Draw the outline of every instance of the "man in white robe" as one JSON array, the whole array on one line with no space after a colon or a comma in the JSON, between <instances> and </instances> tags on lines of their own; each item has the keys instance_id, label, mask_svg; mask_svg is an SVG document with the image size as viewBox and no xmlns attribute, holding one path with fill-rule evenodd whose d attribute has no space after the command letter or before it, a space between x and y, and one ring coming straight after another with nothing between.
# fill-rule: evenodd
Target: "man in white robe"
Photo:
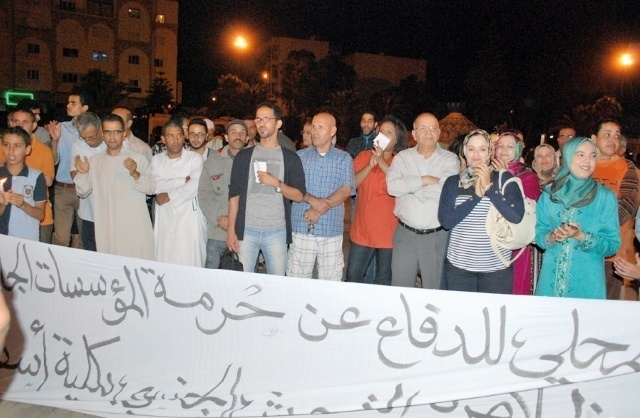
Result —
<instances>
[{"instance_id":1,"label":"man in white robe","mask_svg":"<svg viewBox=\"0 0 640 418\"><path fill-rule=\"evenodd\" d=\"M107 146L107 150L90 158L85 157L76 159L75 164L77 174L74 179L77 194L82 198L94 194L94 214L96 245L98 252L155 260L153 230L146 203L146 195L154 193L155 185L150 173L149 164L143 155L122 148L124 137L124 121L119 116L111 114L104 117L102 124L103 139Z\"/></svg>"},{"instance_id":2,"label":"man in white robe","mask_svg":"<svg viewBox=\"0 0 640 418\"><path fill-rule=\"evenodd\" d=\"M206 220L201 210L197 199L199 179L201 174L203 163L202 157L197 153L183 149L185 139L182 127L178 123L170 121L163 126L163 133L161 138L166 147L166 153L156 155L152 158L151 171L156 186L155 221L154 228L156 255L157 261L200 267L204 267L206 256L206 233L207 229Z\"/></svg>"}]
</instances>

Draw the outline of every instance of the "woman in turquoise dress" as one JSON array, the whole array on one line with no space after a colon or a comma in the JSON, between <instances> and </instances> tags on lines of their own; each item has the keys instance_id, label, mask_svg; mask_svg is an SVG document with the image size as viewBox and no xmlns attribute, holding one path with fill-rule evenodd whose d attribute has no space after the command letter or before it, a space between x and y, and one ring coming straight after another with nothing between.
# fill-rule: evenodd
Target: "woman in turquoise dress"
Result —
<instances>
[{"instance_id":1,"label":"woman in turquoise dress","mask_svg":"<svg viewBox=\"0 0 640 418\"><path fill-rule=\"evenodd\" d=\"M545 296L605 299L606 295L604 268L604 258L618 252L621 241L619 230L617 200L613 192L606 187L595 182L592 178L597 159L597 152L594 142L587 138L574 138L566 144L563 153L562 165L554 181L545 188L537 204L536 244L545 251L539 280L535 294Z\"/></svg>"}]
</instances>

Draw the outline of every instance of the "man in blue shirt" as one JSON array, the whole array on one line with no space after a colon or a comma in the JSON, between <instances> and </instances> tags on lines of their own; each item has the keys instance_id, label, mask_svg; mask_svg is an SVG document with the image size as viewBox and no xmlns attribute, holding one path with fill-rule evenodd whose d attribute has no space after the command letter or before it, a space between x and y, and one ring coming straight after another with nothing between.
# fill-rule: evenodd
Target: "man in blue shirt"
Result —
<instances>
[{"instance_id":1,"label":"man in blue shirt","mask_svg":"<svg viewBox=\"0 0 640 418\"><path fill-rule=\"evenodd\" d=\"M349 154L332 146L332 139L337 130L335 117L328 113L319 113L312 119L312 147L298 151L305 173L305 182L307 191L302 202L293 204L292 213L293 241L289 249L287 276L311 278L314 264L318 262L318 279L341 281L344 264L342 246L344 226L344 201L355 192L353 162Z\"/></svg>"},{"instance_id":2,"label":"man in blue shirt","mask_svg":"<svg viewBox=\"0 0 640 418\"><path fill-rule=\"evenodd\" d=\"M75 141L79 141L79 134L75 126L76 118L90 109L90 100L87 92L74 90L69 97L67 107L67 115L74 118L70 121L64 122L52 121L46 127L51 137L51 146L55 162L58 166L54 186L54 232L52 241L54 245L69 246L71 239L71 232L74 216L79 230L82 230L82 221L78 215L79 201L71 174L72 163L71 156L71 146Z\"/></svg>"}]
</instances>

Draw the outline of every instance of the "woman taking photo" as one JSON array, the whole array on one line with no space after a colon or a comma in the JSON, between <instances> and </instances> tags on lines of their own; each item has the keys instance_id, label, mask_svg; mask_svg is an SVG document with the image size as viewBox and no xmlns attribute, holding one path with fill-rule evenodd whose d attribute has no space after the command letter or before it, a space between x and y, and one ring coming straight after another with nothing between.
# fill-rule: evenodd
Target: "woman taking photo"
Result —
<instances>
[{"instance_id":1,"label":"woman taking photo","mask_svg":"<svg viewBox=\"0 0 640 418\"><path fill-rule=\"evenodd\" d=\"M621 242L618 221L618 216L609 216L618 213L617 198L611 190L592 179L597 159L597 152L594 142L587 138L575 138L567 142L563 150L562 165L553 183L545 189L537 205L536 243L545 251L540 276L536 290L536 295L548 296L605 299L606 295L604 268L604 258L617 253Z\"/></svg>"},{"instance_id":2,"label":"woman taking photo","mask_svg":"<svg viewBox=\"0 0 640 418\"><path fill-rule=\"evenodd\" d=\"M494 252L486 231L486 219L490 208L494 206L507 221L517 223L521 221L524 214L524 204L522 194L518 185L514 183L508 184L503 195L499 185L499 172L493 170L490 164L491 141L488 133L483 130L469 132L463 143L463 155L466 161L467 167L461 174L449 177L445 182L440 200L438 214L441 225L450 232L444 267L444 279L446 288L450 290L510 294L513 289L513 277L511 267L506 267ZM500 248L501 255L507 259L511 259L511 251ZM513 176L506 172L501 175L503 183Z\"/></svg>"},{"instance_id":3,"label":"woman taking photo","mask_svg":"<svg viewBox=\"0 0 640 418\"><path fill-rule=\"evenodd\" d=\"M387 193L386 177L387 171L395 154L407 148L407 131L405 125L395 117L390 115L385 117L380 124L379 132L386 136L391 140L384 150L377 146L372 150L362 151L354 160L355 181L357 190L357 203L350 231L351 242L347 266L346 281L363 282L365 274L375 255L375 284L391 285L391 277L392 240L398 221L393 213L396 199Z\"/></svg>"},{"instance_id":4,"label":"woman taking photo","mask_svg":"<svg viewBox=\"0 0 640 418\"><path fill-rule=\"evenodd\" d=\"M541 193L538 178L536 174L527 168L521 160L522 151L524 147L523 141L513 132L508 131L501 134L496 142L494 157L492 164L496 170L508 170L510 174L519 178L523 187L524 193L527 198L537 201ZM533 256L533 249L530 244L523 250L516 250L515 254L522 252L517 260L513 261L513 294L530 295L531 291L533 272L532 266Z\"/></svg>"}]
</instances>

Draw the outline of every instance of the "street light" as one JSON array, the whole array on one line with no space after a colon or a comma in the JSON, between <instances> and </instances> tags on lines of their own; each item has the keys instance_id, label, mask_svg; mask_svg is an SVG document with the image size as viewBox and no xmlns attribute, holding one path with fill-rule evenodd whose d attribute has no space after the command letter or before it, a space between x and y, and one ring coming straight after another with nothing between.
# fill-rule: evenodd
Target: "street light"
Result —
<instances>
[{"instance_id":1,"label":"street light","mask_svg":"<svg viewBox=\"0 0 640 418\"><path fill-rule=\"evenodd\" d=\"M244 37L242 36L237 36L234 41L234 42L233 46L240 50L246 50L248 47L248 43Z\"/></svg>"},{"instance_id":2,"label":"street light","mask_svg":"<svg viewBox=\"0 0 640 418\"><path fill-rule=\"evenodd\" d=\"M632 55L629 53L625 53L621 55L620 60L620 65L624 67L629 67L634 64L634 60Z\"/></svg>"}]
</instances>

